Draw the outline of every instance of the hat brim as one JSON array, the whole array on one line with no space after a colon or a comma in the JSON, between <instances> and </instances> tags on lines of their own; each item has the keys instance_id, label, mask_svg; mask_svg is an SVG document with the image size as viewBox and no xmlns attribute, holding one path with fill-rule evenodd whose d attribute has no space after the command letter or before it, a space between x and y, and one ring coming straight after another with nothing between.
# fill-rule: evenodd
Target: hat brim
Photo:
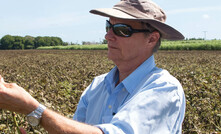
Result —
<instances>
[{"instance_id":1,"label":"hat brim","mask_svg":"<svg viewBox=\"0 0 221 134\"><path fill-rule=\"evenodd\" d=\"M168 25L164 23L154 19L148 19L136 18L126 13L116 9L110 8L102 8L98 9L94 9L89 12L98 15L100 15L106 17L110 17L122 19L128 20L132 20L144 22L149 24L155 28L161 33L161 37L164 39L171 40L180 40L184 39L184 37L179 31Z\"/></svg>"}]
</instances>

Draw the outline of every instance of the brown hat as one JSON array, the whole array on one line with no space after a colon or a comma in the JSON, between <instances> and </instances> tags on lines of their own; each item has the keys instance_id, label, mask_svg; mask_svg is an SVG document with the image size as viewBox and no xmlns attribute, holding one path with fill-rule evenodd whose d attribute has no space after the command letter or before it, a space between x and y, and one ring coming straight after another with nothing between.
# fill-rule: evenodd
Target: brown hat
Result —
<instances>
[{"instance_id":1,"label":"brown hat","mask_svg":"<svg viewBox=\"0 0 221 134\"><path fill-rule=\"evenodd\" d=\"M162 38L170 40L179 40L184 39L184 36L178 31L170 26L166 24L165 25L166 16L163 10L157 5L150 0L121 0L120 2L116 4L113 8L106 8L94 9L89 12L91 13L107 17L111 17L128 20L134 20L144 22L149 24L160 32L162 36Z\"/></svg>"}]
</instances>

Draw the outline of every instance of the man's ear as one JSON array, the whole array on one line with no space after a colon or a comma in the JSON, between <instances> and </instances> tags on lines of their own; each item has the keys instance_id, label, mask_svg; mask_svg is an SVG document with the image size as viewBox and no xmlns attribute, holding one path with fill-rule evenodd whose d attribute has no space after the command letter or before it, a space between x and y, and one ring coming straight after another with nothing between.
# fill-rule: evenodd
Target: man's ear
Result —
<instances>
[{"instance_id":1,"label":"man's ear","mask_svg":"<svg viewBox=\"0 0 221 134\"><path fill-rule=\"evenodd\" d=\"M150 33L148 37L148 44L153 47L155 46L158 41L160 37L160 33L156 31L155 31L151 33Z\"/></svg>"}]
</instances>

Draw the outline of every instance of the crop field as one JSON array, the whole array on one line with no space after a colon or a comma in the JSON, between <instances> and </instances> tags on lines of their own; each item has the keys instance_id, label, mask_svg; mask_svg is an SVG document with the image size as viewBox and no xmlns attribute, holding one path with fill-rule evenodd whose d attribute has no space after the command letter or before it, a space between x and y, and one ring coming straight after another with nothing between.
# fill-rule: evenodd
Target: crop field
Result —
<instances>
[{"instance_id":1,"label":"crop field","mask_svg":"<svg viewBox=\"0 0 221 134\"><path fill-rule=\"evenodd\" d=\"M114 63L106 58L107 52L106 50L5 50L0 51L0 73L4 78L6 82L14 82L26 89L28 92L40 102L44 104L49 108L54 110L70 118L72 118L81 94L86 87L91 83L94 77L107 72L114 67ZM221 134L221 51L164 51L162 50L155 54L156 63L158 67L166 69L180 81L183 86L186 98L186 113L183 125L183 134L199 134L203 133L208 134ZM42 127L32 127L27 123L24 115L14 113L0 109L0 134L12 134L17 133L16 124L23 127L31 134L43 134L47 133Z\"/></svg>"},{"instance_id":2,"label":"crop field","mask_svg":"<svg viewBox=\"0 0 221 134\"><path fill-rule=\"evenodd\" d=\"M173 41L169 41L163 40L161 43L160 50L221 50L221 40L187 40ZM77 45L59 46L49 46L39 47L36 49L47 50L53 49L68 50L107 50L107 44L96 44L94 45Z\"/></svg>"}]
</instances>

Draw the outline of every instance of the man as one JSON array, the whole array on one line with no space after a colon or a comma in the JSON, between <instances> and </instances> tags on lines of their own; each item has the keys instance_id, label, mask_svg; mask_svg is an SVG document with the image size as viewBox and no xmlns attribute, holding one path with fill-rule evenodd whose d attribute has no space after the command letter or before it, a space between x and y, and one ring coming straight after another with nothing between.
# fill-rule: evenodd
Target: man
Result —
<instances>
[{"instance_id":1,"label":"man","mask_svg":"<svg viewBox=\"0 0 221 134\"><path fill-rule=\"evenodd\" d=\"M22 88L15 84L5 83L1 77L0 86L0 108L2 108L28 115L28 121L33 125L41 124L48 132L53 134L60 133L94 133L99 134L103 133L108 134L125 134L164 133L182 133L181 125L184 118L185 108L185 99L183 89L179 82L165 70L157 68L155 65L153 53L157 50L160 44L160 39L178 40L185 38L177 30L164 23L166 18L165 13L155 4L149 0L122 0L111 9L100 9L92 10L89 12L110 18L106 22L106 29L107 33L105 37L108 42L108 58L112 60L116 65L108 74L104 74L95 78L82 95L73 120L68 119L60 115L45 107L32 97Z\"/></svg>"}]
</instances>

